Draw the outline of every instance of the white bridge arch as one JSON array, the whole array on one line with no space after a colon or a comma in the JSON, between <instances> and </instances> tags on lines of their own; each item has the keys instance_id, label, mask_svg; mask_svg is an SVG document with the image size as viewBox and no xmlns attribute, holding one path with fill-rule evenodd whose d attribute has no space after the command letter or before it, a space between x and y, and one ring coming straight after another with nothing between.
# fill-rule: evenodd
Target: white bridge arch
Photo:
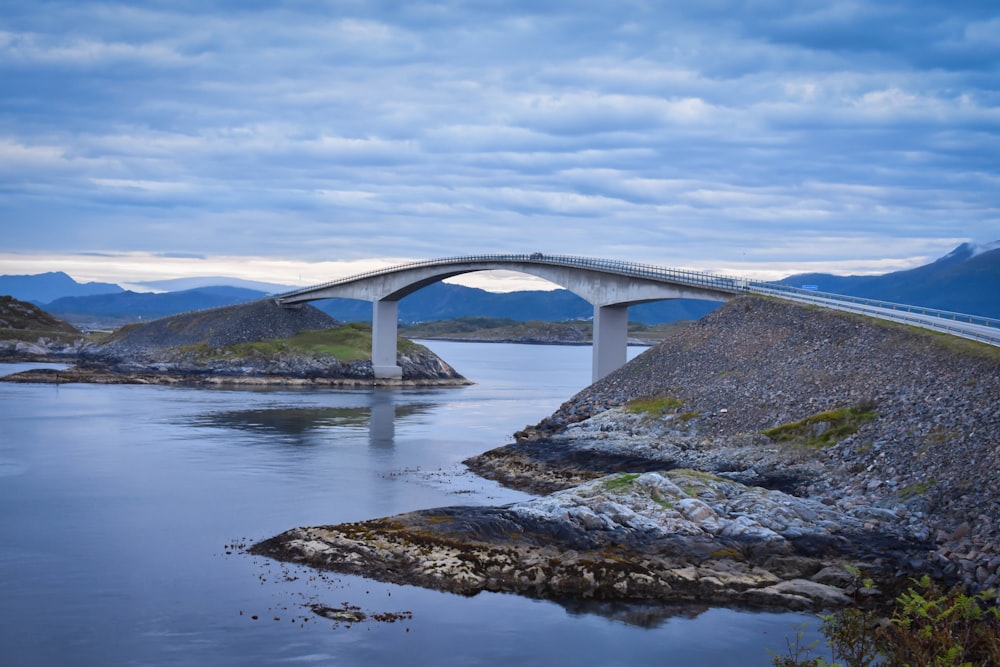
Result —
<instances>
[{"instance_id":1,"label":"white bridge arch","mask_svg":"<svg viewBox=\"0 0 1000 667\"><path fill-rule=\"evenodd\" d=\"M351 298L373 302L373 341L372 358L376 378L401 377L396 348L399 300L435 282L471 272L494 270L515 271L540 277L573 292L594 306L593 335L593 379L598 379L625 363L627 355L628 306L636 304L667 299L684 298L726 301L747 285L746 281L700 273L615 261L535 253L525 254L467 256L417 262L361 274L279 295L275 298L283 307L328 298Z\"/></svg>"},{"instance_id":2,"label":"white bridge arch","mask_svg":"<svg viewBox=\"0 0 1000 667\"><path fill-rule=\"evenodd\" d=\"M1000 346L1000 321L989 318L813 291L744 279L621 261L559 255L533 253L476 255L421 261L355 275L338 280L273 296L281 306L290 307L315 300L342 298L366 300L373 303L373 330L372 359L376 379L399 378L402 372L397 362L398 301L411 293L447 278L478 271L503 270L525 273L545 279L576 294L594 306L593 333L593 380L597 380L624 364L627 358L628 307L640 303L679 298L725 301L744 292L771 296L898 321L990 343Z\"/></svg>"}]
</instances>

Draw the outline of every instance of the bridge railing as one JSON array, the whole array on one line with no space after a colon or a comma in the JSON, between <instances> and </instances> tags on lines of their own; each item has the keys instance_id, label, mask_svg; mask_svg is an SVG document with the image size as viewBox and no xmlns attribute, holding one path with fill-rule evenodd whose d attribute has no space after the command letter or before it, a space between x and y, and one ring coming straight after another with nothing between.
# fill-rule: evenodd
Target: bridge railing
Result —
<instances>
[{"instance_id":1,"label":"bridge railing","mask_svg":"<svg viewBox=\"0 0 1000 667\"><path fill-rule=\"evenodd\" d=\"M833 309L846 311L947 333L993 345L1000 346L1000 320L978 316L881 301L820 292L770 283L753 283L748 292L768 296L774 296Z\"/></svg>"},{"instance_id":2,"label":"bridge railing","mask_svg":"<svg viewBox=\"0 0 1000 667\"><path fill-rule=\"evenodd\" d=\"M883 309L972 324L1000 330L1000 320L988 317L912 305L854 296L823 292L803 289L777 283L765 283L753 281L752 286L760 286L774 293L783 293L803 297L811 295L817 295L840 302L846 302Z\"/></svg>"},{"instance_id":3,"label":"bridge railing","mask_svg":"<svg viewBox=\"0 0 1000 667\"><path fill-rule=\"evenodd\" d=\"M478 255L462 256L431 260L423 260L362 272L324 283L297 289L288 292L272 295L272 298L280 299L320 290L374 277L395 273L399 271L461 263L472 263L490 261L526 261L530 259L530 255L524 254L501 254L499 255Z\"/></svg>"}]
</instances>

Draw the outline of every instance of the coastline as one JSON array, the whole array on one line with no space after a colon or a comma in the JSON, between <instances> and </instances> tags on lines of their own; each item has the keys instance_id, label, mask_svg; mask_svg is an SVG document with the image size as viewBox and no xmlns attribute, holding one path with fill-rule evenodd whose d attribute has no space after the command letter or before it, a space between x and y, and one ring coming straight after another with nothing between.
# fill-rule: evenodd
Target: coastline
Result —
<instances>
[{"instance_id":1,"label":"coastline","mask_svg":"<svg viewBox=\"0 0 1000 667\"><path fill-rule=\"evenodd\" d=\"M1000 583L1000 509L990 503L996 482L981 475L999 455L993 446L1000 431L1000 364L993 353L976 347L951 349L943 338L842 314L822 312L771 300L748 298L731 303L571 398L553 415L515 434L516 441L465 461L472 471L508 486L547 496L501 508L440 508L358 523L294 529L255 545L250 552L316 567L468 594L492 589L534 596L658 601L708 600L717 605L753 604L786 609L821 609L846 604L849 566L877 579L885 597L897 583L925 574L942 583L979 591ZM631 408L641 397L658 397L667 409ZM848 430L837 420L844 414L862 415Z\"/></svg>"}]
</instances>

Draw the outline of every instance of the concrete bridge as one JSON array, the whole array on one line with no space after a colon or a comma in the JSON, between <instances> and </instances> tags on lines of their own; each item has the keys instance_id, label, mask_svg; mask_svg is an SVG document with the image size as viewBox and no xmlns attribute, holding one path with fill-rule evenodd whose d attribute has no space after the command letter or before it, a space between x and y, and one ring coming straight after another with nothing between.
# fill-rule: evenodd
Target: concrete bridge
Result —
<instances>
[{"instance_id":1,"label":"concrete bridge","mask_svg":"<svg viewBox=\"0 0 1000 667\"><path fill-rule=\"evenodd\" d=\"M679 298L725 301L743 293L767 295L899 321L1000 345L1000 321L973 316L804 290L764 282L620 261L534 253L480 255L421 261L370 272L274 296L276 302L286 307L321 299L348 298L373 302L373 331L372 360L376 378L399 378L403 372L397 364L398 303L400 299L433 283L470 272L493 270L515 271L540 277L573 292L593 305L593 380L597 380L624 364L627 358L628 307L640 303Z\"/></svg>"}]
</instances>

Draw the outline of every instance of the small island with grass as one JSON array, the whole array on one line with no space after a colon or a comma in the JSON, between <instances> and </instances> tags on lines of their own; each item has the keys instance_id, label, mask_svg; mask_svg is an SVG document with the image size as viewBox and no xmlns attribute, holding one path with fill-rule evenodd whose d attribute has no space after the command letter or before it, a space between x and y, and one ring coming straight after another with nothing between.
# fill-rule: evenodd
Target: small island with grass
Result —
<instances>
[{"instance_id":1,"label":"small island with grass","mask_svg":"<svg viewBox=\"0 0 1000 667\"><path fill-rule=\"evenodd\" d=\"M23 372L2 378L9 382L46 382L141 383L218 385L371 386L377 384L457 385L469 382L427 348L404 338L399 339L397 361L404 371L401 380L375 380L371 362L371 327L362 323L342 324L310 305L288 310L268 299L249 303L176 315L147 322L127 325L112 333L87 337L77 332L80 342L71 352L57 359L74 363L70 368L61 370L43 369ZM23 329L17 331L20 337L35 335Z\"/></svg>"}]
</instances>

